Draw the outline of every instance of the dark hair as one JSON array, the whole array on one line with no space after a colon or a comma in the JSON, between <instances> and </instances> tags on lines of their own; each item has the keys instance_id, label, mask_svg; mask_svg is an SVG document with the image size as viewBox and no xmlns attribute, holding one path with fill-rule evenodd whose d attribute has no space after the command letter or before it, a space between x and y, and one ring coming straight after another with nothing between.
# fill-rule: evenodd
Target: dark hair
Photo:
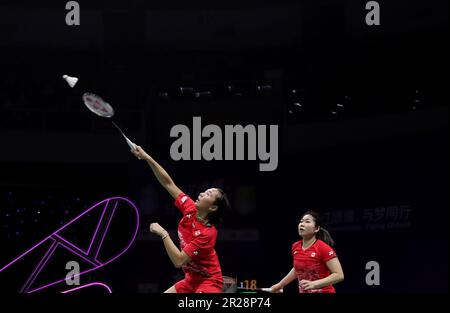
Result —
<instances>
[{"instance_id":1,"label":"dark hair","mask_svg":"<svg viewBox=\"0 0 450 313\"><path fill-rule=\"evenodd\" d=\"M216 198L215 202L214 203L217 207L218 208L214 211L209 213L208 216L208 221L215 226L218 226L222 221L222 217L223 213L229 209L230 207L229 199L223 190L219 188L215 188L219 191L219 195Z\"/></svg>"},{"instance_id":2,"label":"dark hair","mask_svg":"<svg viewBox=\"0 0 450 313\"><path fill-rule=\"evenodd\" d=\"M322 225L322 222L318 213L314 211L310 210L309 210L302 215L302 219L305 215L309 215L313 217L316 227L320 227L320 230L316 233L316 238L321 240L323 241L330 246L334 246L335 243L330 234Z\"/></svg>"}]
</instances>

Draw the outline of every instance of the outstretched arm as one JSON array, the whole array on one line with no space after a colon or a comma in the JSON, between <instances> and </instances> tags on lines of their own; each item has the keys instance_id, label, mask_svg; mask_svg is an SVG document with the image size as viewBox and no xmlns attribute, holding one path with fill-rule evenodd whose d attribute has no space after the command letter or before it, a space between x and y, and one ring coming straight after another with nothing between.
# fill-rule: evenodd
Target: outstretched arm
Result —
<instances>
[{"instance_id":1,"label":"outstretched arm","mask_svg":"<svg viewBox=\"0 0 450 313\"><path fill-rule=\"evenodd\" d=\"M173 198L177 198L177 197L182 191L177 187L168 173L148 154L139 146L136 145L136 149L130 151L138 158L147 161L157 179L160 183L170 194Z\"/></svg>"}]
</instances>

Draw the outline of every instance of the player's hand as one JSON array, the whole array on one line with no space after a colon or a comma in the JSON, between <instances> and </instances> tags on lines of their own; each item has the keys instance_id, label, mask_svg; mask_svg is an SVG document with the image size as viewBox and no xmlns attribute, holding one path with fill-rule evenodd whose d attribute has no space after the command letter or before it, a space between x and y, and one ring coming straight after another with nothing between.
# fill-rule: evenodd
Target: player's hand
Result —
<instances>
[{"instance_id":1,"label":"player's hand","mask_svg":"<svg viewBox=\"0 0 450 313\"><path fill-rule=\"evenodd\" d=\"M147 159L149 156L140 146L136 145L135 149L132 149L131 151L133 154L135 156L139 159Z\"/></svg>"},{"instance_id":2,"label":"player's hand","mask_svg":"<svg viewBox=\"0 0 450 313\"><path fill-rule=\"evenodd\" d=\"M279 283L276 284L270 287L272 293L279 293L283 292L283 286Z\"/></svg>"},{"instance_id":3,"label":"player's hand","mask_svg":"<svg viewBox=\"0 0 450 313\"><path fill-rule=\"evenodd\" d=\"M159 236L163 236L162 235L165 231L166 230L157 223L151 223L150 226L150 231L155 234Z\"/></svg>"},{"instance_id":4,"label":"player's hand","mask_svg":"<svg viewBox=\"0 0 450 313\"><path fill-rule=\"evenodd\" d=\"M305 290L310 290L317 289L316 283L313 281L305 280L301 280L300 282L300 286Z\"/></svg>"}]
</instances>

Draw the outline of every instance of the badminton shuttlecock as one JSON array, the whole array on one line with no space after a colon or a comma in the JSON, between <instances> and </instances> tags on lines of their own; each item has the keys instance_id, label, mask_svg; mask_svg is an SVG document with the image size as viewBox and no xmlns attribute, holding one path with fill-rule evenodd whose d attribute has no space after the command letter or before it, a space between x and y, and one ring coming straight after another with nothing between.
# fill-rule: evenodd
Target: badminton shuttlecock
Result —
<instances>
[{"instance_id":1,"label":"badminton shuttlecock","mask_svg":"<svg viewBox=\"0 0 450 313\"><path fill-rule=\"evenodd\" d=\"M73 88L76 84L78 82L78 78L76 77L71 77L67 75L63 75L63 79L68 83L71 88Z\"/></svg>"}]
</instances>

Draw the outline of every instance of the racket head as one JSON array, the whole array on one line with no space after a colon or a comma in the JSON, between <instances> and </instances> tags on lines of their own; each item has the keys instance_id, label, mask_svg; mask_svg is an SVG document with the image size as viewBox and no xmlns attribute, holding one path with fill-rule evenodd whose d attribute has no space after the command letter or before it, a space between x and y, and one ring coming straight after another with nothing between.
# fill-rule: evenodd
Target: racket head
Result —
<instances>
[{"instance_id":1,"label":"racket head","mask_svg":"<svg viewBox=\"0 0 450 313\"><path fill-rule=\"evenodd\" d=\"M99 96L95 94L91 93L84 93L82 97L84 103L89 110L95 114L102 117L109 118L113 117L114 115L114 110L110 104L105 101Z\"/></svg>"}]
</instances>

